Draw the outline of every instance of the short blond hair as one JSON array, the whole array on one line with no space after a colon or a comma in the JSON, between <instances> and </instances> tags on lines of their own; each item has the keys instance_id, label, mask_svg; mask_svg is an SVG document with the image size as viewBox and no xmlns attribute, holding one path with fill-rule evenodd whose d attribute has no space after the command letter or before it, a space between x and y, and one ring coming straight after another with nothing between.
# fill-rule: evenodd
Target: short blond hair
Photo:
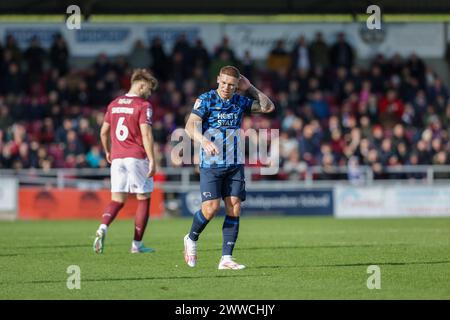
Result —
<instances>
[{"instance_id":1,"label":"short blond hair","mask_svg":"<svg viewBox=\"0 0 450 320\"><path fill-rule=\"evenodd\" d=\"M135 69L132 74L131 78L131 82L132 84L138 81L144 81L150 84L152 92L158 88L158 80L146 69Z\"/></svg>"},{"instance_id":2,"label":"short blond hair","mask_svg":"<svg viewBox=\"0 0 450 320\"><path fill-rule=\"evenodd\" d=\"M223 74L240 79L240 73L238 69L236 67L228 65L221 68L219 74Z\"/></svg>"}]
</instances>

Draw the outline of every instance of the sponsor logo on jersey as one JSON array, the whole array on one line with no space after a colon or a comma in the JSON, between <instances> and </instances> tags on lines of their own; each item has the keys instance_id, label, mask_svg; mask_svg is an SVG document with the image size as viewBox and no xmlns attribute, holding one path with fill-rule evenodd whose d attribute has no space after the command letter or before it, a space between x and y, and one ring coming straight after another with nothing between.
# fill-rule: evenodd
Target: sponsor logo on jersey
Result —
<instances>
[{"instance_id":1,"label":"sponsor logo on jersey","mask_svg":"<svg viewBox=\"0 0 450 320\"><path fill-rule=\"evenodd\" d=\"M118 100L118 104L131 104L133 100L132 99L122 98Z\"/></svg>"},{"instance_id":2,"label":"sponsor logo on jersey","mask_svg":"<svg viewBox=\"0 0 450 320\"><path fill-rule=\"evenodd\" d=\"M113 107L111 113L114 114L133 114L134 110L134 108L122 107Z\"/></svg>"}]
</instances>

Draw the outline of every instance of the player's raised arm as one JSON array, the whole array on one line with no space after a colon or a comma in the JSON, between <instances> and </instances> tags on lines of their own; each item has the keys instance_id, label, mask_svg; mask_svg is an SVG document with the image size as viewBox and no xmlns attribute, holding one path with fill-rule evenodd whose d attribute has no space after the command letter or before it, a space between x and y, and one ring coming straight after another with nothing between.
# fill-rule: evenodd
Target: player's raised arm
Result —
<instances>
[{"instance_id":1,"label":"player's raised arm","mask_svg":"<svg viewBox=\"0 0 450 320\"><path fill-rule=\"evenodd\" d=\"M156 168L154 153L154 140L152 132L152 128L150 124L144 123L145 124L140 124L140 130L141 132L143 145L148 159L149 161L149 168L148 177L152 177L155 174Z\"/></svg>"},{"instance_id":2,"label":"player's raised arm","mask_svg":"<svg viewBox=\"0 0 450 320\"><path fill-rule=\"evenodd\" d=\"M251 107L251 112L256 113L270 113L275 110L275 106L273 102L263 93L250 83L250 81L244 76L242 74L239 83L239 91L247 91L255 100Z\"/></svg>"},{"instance_id":3,"label":"player's raised arm","mask_svg":"<svg viewBox=\"0 0 450 320\"><path fill-rule=\"evenodd\" d=\"M103 122L103 124L101 128L100 137L103 148L105 152L106 158L106 160L109 162L107 163L111 163L111 155L110 136L110 124L107 122Z\"/></svg>"},{"instance_id":4,"label":"player's raised arm","mask_svg":"<svg viewBox=\"0 0 450 320\"><path fill-rule=\"evenodd\" d=\"M219 150L215 144L203 136L201 129L202 127L202 118L194 113L191 113L186 124L185 130L191 139L196 142L199 143L206 152L211 155L219 154Z\"/></svg>"}]
</instances>

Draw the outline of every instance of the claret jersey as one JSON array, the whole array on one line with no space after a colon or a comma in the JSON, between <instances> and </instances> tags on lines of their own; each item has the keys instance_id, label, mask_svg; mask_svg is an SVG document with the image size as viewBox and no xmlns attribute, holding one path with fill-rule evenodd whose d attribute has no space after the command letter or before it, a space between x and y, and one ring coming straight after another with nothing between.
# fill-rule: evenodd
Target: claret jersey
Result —
<instances>
[{"instance_id":1,"label":"claret jersey","mask_svg":"<svg viewBox=\"0 0 450 320\"><path fill-rule=\"evenodd\" d=\"M150 103L141 97L127 94L119 97L112 101L108 106L104 121L110 124L111 128L111 159L124 158L132 158L143 159L147 158L142 139L140 128L140 124L147 124L151 125L152 111L152 107Z\"/></svg>"}]
</instances>

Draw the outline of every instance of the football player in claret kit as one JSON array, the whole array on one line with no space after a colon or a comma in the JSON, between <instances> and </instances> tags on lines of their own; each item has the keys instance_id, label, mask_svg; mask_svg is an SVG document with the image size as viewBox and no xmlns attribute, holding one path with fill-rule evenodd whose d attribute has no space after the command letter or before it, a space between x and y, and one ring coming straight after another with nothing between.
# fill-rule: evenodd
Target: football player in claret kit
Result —
<instances>
[{"instance_id":1,"label":"football player in claret kit","mask_svg":"<svg viewBox=\"0 0 450 320\"><path fill-rule=\"evenodd\" d=\"M152 113L152 106L147 100L158 84L157 80L145 69L138 69L133 72L131 79L131 87L128 93L118 97L109 104L101 130L100 135L107 161L111 164L111 201L103 213L101 223L96 233L93 248L96 253L103 253L105 242L105 237L109 226L123 207L129 193L135 193L138 203L135 221L134 239L131 246L131 253L143 253L155 251L145 247L142 242L149 215L150 197L153 190L153 176L155 172L155 163L151 123Z\"/></svg>"},{"instance_id":2,"label":"football player in claret kit","mask_svg":"<svg viewBox=\"0 0 450 320\"><path fill-rule=\"evenodd\" d=\"M241 142L240 135L241 122L244 112L269 113L275 110L273 102L264 94L252 85L248 79L241 75L238 69L232 66L226 66L221 69L217 78L218 88L200 95L195 104L186 124L186 131L190 138L201 144L200 159L200 189L202 201L201 209L195 213L190 231L184 238L184 258L189 267L194 267L197 262L197 242L201 233L209 222L219 210L221 198L225 203L226 216L224 220L222 231L223 235L222 256L219 262L218 269L227 269L238 270L246 267L233 260L232 253L238 236L241 201L245 201L245 189L243 151L239 146ZM247 93L251 98L235 93L237 90Z\"/></svg>"}]
</instances>

